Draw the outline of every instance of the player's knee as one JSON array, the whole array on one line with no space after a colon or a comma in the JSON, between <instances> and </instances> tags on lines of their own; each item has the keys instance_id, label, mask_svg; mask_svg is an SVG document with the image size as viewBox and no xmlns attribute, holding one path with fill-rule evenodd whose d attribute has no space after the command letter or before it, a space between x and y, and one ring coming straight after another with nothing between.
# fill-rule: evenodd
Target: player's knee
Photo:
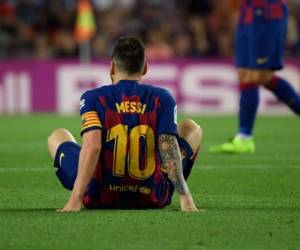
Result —
<instances>
[{"instance_id":1,"label":"player's knee","mask_svg":"<svg viewBox=\"0 0 300 250\"><path fill-rule=\"evenodd\" d=\"M48 137L48 145L52 143L57 140L59 140L59 138L65 137L67 135L68 131L66 129L60 128L56 128L58 129L53 130L51 134Z\"/></svg>"},{"instance_id":2,"label":"player's knee","mask_svg":"<svg viewBox=\"0 0 300 250\"><path fill-rule=\"evenodd\" d=\"M258 85L264 85L266 84L272 79L273 75L273 71L267 70L252 70L250 74L251 82Z\"/></svg>"},{"instance_id":3,"label":"player's knee","mask_svg":"<svg viewBox=\"0 0 300 250\"><path fill-rule=\"evenodd\" d=\"M55 129L48 137L47 141L48 149L50 152L50 153L55 150L52 149L57 148L57 145L55 144L59 143L57 141L59 137L59 133L60 134L62 133L62 129L58 128L60 129Z\"/></svg>"},{"instance_id":4,"label":"player's knee","mask_svg":"<svg viewBox=\"0 0 300 250\"><path fill-rule=\"evenodd\" d=\"M191 131L198 131L202 133L202 129L194 120L190 119L185 119L178 125L180 130L185 130L190 132Z\"/></svg>"},{"instance_id":5,"label":"player's knee","mask_svg":"<svg viewBox=\"0 0 300 250\"><path fill-rule=\"evenodd\" d=\"M193 148L198 148L198 147L201 142L203 135L203 130L197 123L190 119L185 119L179 124L178 125L178 132L179 136L183 138L188 141L188 142L192 147Z\"/></svg>"},{"instance_id":6,"label":"player's knee","mask_svg":"<svg viewBox=\"0 0 300 250\"><path fill-rule=\"evenodd\" d=\"M60 144L61 144L64 142L69 141L76 142L75 138L72 135L68 130L61 128L57 128L59 129L55 129L49 136L47 141L48 147L48 149L51 155L55 155L55 153Z\"/></svg>"},{"instance_id":7,"label":"player's knee","mask_svg":"<svg viewBox=\"0 0 300 250\"><path fill-rule=\"evenodd\" d=\"M191 131L192 131L192 135L194 136L197 143L197 144L201 144L200 143L202 140L203 135L203 131L202 127L193 121L191 120L193 123L194 124Z\"/></svg>"},{"instance_id":8,"label":"player's knee","mask_svg":"<svg viewBox=\"0 0 300 250\"><path fill-rule=\"evenodd\" d=\"M249 70L245 69L238 69L238 78L240 83L246 83L250 82L249 75Z\"/></svg>"}]
</instances>

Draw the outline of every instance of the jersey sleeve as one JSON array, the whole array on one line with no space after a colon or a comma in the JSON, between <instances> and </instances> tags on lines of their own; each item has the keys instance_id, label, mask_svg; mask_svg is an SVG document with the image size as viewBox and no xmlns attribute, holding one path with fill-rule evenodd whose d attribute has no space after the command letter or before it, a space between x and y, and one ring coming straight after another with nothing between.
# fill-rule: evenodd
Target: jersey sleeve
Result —
<instances>
[{"instance_id":1,"label":"jersey sleeve","mask_svg":"<svg viewBox=\"0 0 300 250\"><path fill-rule=\"evenodd\" d=\"M96 109L96 99L93 94L92 91L87 91L81 96L80 103L80 107L81 123L82 127L81 132L81 137L85 132L97 129L102 129L102 123L100 119L99 115Z\"/></svg>"},{"instance_id":2,"label":"jersey sleeve","mask_svg":"<svg viewBox=\"0 0 300 250\"><path fill-rule=\"evenodd\" d=\"M177 131L177 107L176 102L175 100L167 90L163 90L160 95L160 107L158 119L158 126L157 133L160 134L173 134L177 136L178 132Z\"/></svg>"}]
</instances>

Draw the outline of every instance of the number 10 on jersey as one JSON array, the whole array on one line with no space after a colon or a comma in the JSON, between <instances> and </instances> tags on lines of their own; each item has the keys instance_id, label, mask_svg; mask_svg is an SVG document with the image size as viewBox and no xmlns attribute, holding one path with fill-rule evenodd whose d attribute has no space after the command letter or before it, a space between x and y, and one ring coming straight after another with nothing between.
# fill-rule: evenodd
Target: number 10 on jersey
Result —
<instances>
[{"instance_id":1,"label":"number 10 on jersey","mask_svg":"<svg viewBox=\"0 0 300 250\"><path fill-rule=\"evenodd\" d=\"M128 135L128 125L118 124L113 127L108 131L107 138L107 142L114 140L113 165L113 175L120 177L125 176L125 172L126 162L128 163L128 171L131 177L135 179L143 180L147 179L152 176L155 170L155 137L154 132L152 128L146 125L139 125L132 128ZM145 160L145 165L141 169L140 162L140 145L141 139L144 139L146 147L143 152L143 156ZM126 149L129 147L129 150Z\"/></svg>"}]
</instances>

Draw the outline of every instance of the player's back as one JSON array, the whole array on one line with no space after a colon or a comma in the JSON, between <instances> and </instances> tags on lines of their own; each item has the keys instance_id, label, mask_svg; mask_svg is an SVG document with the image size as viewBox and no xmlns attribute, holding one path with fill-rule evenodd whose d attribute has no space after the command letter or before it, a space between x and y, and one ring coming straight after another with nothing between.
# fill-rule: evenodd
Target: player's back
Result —
<instances>
[{"instance_id":1,"label":"player's back","mask_svg":"<svg viewBox=\"0 0 300 250\"><path fill-rule=\"evenodd\" d=\"M160 158L157 144L158 140L158 134L166 133L171 134L177 134L176 125L174 121L174 111L176 107L175 101L166 90L148 85L140 84L135 81L123 80L116 84L105 86L85 93L83 97L87 106L87 98L93 107L82 108L83 117L93 110L97 112L102 129L102 149L98 167L93 179L90 189L90 197L94 196L95 199L90 204L97 206L102 205L112 207L158 207L166 205L170 202L170 198L173 188L161 170ZM91 123L87 123L87 127L91 127ZM82 127L85 130L89 128Z\"/></svg>"}]
</instances>

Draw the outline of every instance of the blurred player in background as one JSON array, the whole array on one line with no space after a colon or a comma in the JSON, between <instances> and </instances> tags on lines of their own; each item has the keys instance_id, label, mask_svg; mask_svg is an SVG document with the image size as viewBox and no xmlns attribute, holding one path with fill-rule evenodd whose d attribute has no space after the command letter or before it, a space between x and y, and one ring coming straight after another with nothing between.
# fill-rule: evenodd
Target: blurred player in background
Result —
<instances>
[{"instance_id":1,"label":"blurred player in background","mask_svg":"<svg viewBox=\"0 0 300 250\"><path fill-rule=\"evenodd\" d=\"M72 191L69 201L61 211L79 211L82 207L94 209L101 208L161 208L171 203L174 187L179 194L182 211L197 211L188 187L186 181L190 173L199 148L202 136L202 132L199 126L191 120L186 120L176 125L176 102L167 90L139 83L142 76L147 72L147 65L143 44L139 39L132 37L125 37L118 40L112 53L111 72L112 85L105 86L85 92L80 100L80 113L82 117L82 147L78 145L73 136L65 129L56 129L48 139L49 152L54 160L54 164L58 169L56 173L63 186Z\"/></svg>"},{"instance_id":2,"label":"blurred player in background","mask_svg":"<svg viewBox=\"0 0 300 250\"><path fill-rule=\"evenodd\" d=\"M219 153L255 153L255 144L252 136L254 124L259 103L259 87L262 86L270 91L276 96L278 100L286 104L293 111L300 116L300 97L289 83L285 80L275 75L275 71L283 68L284 60L285 39L286 37L288 13L287 0L242 0L240 6L240 17L236 35L236 63L238 70L238 76L240 84L240 100L239 123L239 130L232 141L216 146L210 147L210 152Z\"/></svg>"}]
</instances>

